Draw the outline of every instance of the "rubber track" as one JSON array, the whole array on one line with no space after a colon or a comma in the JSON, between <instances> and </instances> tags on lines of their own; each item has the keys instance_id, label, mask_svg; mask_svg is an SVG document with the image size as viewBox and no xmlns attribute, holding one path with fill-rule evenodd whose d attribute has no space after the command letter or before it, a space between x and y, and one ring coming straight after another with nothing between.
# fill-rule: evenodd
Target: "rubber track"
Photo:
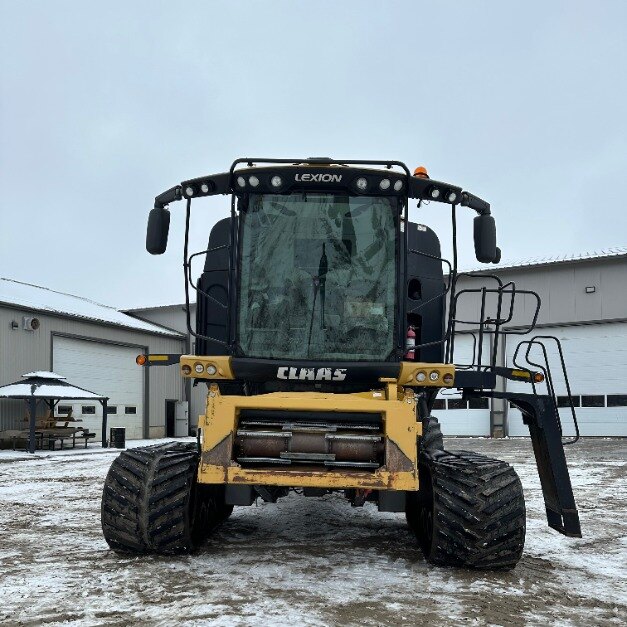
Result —
<instances>
[{"instance_id":1,"label":"rubber track","mask_svg":"<svg viewBox=\"0 0 627 627\"><path fill-rule=\"evenodd\" d=\"M206 519L201 516L193 517L192 501L198 462L198 455L195 444L167 443L124 451L113 462L105 481L101 507L102 529L106 540L111 548L119 552L130 553L180 553L192 551L206 536L209 530Z\"/></svg>"},{"instance_id":2,"label":"rubber track","mask_svg":"<svg viewBox=\"0 0 627 627\"><path fill-rule=\"evenodd\" d=\"M452 452L441 451L425 456L423 461L429 469L433 494L433 533L430 544L424 537L422 541L425 556L431 563L447 566L460 566L481 569L502 569L514 567L521 557L524 545L526 520L524 497L521 483L514 469L504 462L477 453L464 451Z\"/></svg>"}]
</instances>

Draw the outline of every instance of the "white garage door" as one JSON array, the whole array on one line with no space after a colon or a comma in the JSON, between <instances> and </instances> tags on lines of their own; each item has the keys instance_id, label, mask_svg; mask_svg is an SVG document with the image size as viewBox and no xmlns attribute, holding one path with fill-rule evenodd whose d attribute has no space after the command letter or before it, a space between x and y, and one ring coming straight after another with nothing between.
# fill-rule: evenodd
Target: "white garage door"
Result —
<instances>
[{"instance_id":1,"label":"white garage door","mask_svg":"<svg viewBox=\"0 0 627 627\"><path fill-rule=\"evenodd\" d=\"M55 336L53 340L53 370L67 378L69 382L109 398L108 427L126 427L126 439L139 439L143 437L143 369L138 367L135 362L137 349L70 338ZM100 439L102 420L102 407L99 402L76 401L71 403L73 416L82 420L82 426L97 434L97 439Z\"/></svg>"},{"instance_id":2,"label":"white garage door","mask_svg":"<svg viewBox=\"0 0 627 627\"><path fill-rule=\"evenodd\" d=\"M534 333L540 335L554 335L560 339L568 372L571 389L575 402L581 436L627 436L627 323L601 324L537 329ZM564 405L566 390L554 343L546 343L559 405ZM508 413L509 436L530 435L518 410L509 408ZM575 434L570 408L562 407L560 413L564 434L569 436ZM508 360L510 364L517 343L510 335L507 348ZM528 391L529 387L519 383L508 382L508 390Z\"/></svg>"},{"instance_id":3,"label":"white garage door","mask_svg":"<svg viewBox=\"0 0 627 627\"><path fill-rule=\"evenodd\" d=\"M461 394L453 390L440 392L432 414L441 422L443 434L447 436L490 436L490 418L489 401L485 399L474 399L469 402L461 399ZM455 342L454 360L456 364L471 364L473 360L473 343L472 336L465 334L457 334ZM488 343L484 342L484 351ZM488 357L486 353L483 362Z\"/></svg>"}]
</instances>

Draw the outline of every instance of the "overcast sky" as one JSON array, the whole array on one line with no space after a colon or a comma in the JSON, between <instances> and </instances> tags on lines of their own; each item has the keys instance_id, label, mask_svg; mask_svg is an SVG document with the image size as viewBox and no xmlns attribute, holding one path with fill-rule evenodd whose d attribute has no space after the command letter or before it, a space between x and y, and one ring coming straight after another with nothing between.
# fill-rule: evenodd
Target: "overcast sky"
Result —
<instances>
[{"instance_id":1,"label":"overcast sky","mask_svg":"<svg viewBox=\"0 0 627 627\"><path fill-rule=\"evenodd\" d=\"M145 223L155 195L184 179L228 169L234 158L248 156L395 159L427 167L432 177L457 184L491 201L505 261L597 250L627 244L627 214L624 191L627 168L627 2L298 2L107 2L0 1L0 275L84 296L120 308L177 302L183 298L182 260L183 204L173 205L169 250L159 258L145 252ZM210 226L229 211L227 197L198 202L193 223L195 249L204 248ZM438 228L445 250L449 250L448 209L442 205L419 211L412 205L412 218ZM460 223L461 266L473 267L471 212L463 211Z\"/></svg>"}]
</instances>

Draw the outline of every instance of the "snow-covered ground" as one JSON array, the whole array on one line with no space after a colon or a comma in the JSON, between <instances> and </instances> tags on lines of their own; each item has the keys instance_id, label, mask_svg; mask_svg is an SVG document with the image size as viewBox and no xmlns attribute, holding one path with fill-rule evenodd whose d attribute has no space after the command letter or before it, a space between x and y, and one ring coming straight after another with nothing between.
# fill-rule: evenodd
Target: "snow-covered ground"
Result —
<instances>
[{"instance_id":1,"label":"snow-covered ground","mask_svg":"<svg viewBox=\"0 0 627 627\"><path fill-rule=\"evenodd\" d=\"M100 498L104 477L117 451L98 449L28 454L0 451L0 624L126 625L130 624L301 625L540 625L627 625L627 440L587 440L567 450L585 538L568 539L546 527L540 488L528 440L448 440L447 447L477 450L511 462L521 476L527 500L528 526L525 554L516 569L508 573L480 573L427 566L400 514L379 514L374 507L353 508L337 495L316 499L294 495L275 503L238 509L198 554L182 557L120 557L108 549L100 530Z\"/></svg>"}]
</instances>

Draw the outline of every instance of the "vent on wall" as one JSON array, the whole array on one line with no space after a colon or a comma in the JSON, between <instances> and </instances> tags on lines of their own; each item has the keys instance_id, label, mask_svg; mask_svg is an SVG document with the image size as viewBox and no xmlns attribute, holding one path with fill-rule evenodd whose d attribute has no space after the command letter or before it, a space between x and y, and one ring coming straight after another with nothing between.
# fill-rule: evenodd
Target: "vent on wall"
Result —
<instances>
[{"instance_id":1,"label":"vent on wall","mask_svg":"<svg viewBox=\"0 0 627 627\"><path fill-rule=\"evenodd\" d=\"M24 330L30 331L34 331L38 329L40 325L39 319L35 317L24 316L22 320L22 325Z\"/></svg>"}]
</instances>

